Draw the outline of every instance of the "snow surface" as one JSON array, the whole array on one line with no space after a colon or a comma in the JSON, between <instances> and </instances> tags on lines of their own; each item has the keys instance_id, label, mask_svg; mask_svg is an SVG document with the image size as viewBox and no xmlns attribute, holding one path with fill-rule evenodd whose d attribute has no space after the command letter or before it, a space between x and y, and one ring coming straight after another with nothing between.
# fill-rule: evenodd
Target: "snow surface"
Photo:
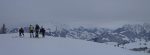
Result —
<instances>
[{"instance_id":1,"label":"snow surface","mask_svg":"<svg viewBox=\"0 0 150 55\"><path fill-rule=\"evenodd\" d=\"M138 39L136 39L136 42L131 43L124 45L125 48L130 49L143 47L147 47L150 48L150 41L148 42L144 42L146 41L142 39L141 41ZM146 43L146 45L143 44Z\"/></svg>"},{"instance_id":2,"label":"snow surface","mask_svg":"<svg viewBox=\"0 0 150 55\"><path fill-rule=\"evenodd\" d=\"M74 39L66 38L56 37L46 36L46 38L29 38L29 34L27 34L26 32L25 37L21 38L17 36L19 34L15 33L13 34L0 34L0 55L150 55L150 54L146 53L136 52L120 48L112 46L102 43L98 43L87 41Z\"/></svg>"}]
</instances>

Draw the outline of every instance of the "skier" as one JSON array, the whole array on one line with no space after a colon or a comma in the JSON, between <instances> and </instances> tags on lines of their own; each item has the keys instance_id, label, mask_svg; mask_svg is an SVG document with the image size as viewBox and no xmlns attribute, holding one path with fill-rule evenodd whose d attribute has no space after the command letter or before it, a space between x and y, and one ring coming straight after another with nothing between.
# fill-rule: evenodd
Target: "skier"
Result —
<instances>
[{"instance_id":1,"label":"skier","mask_svg":"<svg viewBox=\"0 0 150 55\"><path fill-rule=\"evenodd\" d=\"M19 34L20 38L22 36L24 36L24 31L22 27L19 29Z\"/></svg>"},{"instance_id":2,"label":"skier","mask_svg":"<svg viewBox=\"0 0 150 55\"><path fill-rule=\"evenodd\" d=\"M30 38L32 38L33 37L34 39L34 33L33 35L34 29L35 28L31 25L29 26Z\"/></svg>"},{"instance_id":3,"label":"skier","mask_svg":"<svg viewBox=\"0 0 150 55\"><path fill-rule=\"evenodd\" d=\"M43 38L45 37L45 29L42 27L41 26L40 33L41 33Z\"/></svg>"},{"instance_id":4,"label":"skier","mask_svg":"<svg viewBox=\"0 0 150 55\"><path fill-rule=\"evenodd\" d=\"M36 24L35 29L35 38L38 38L39 36L39 32L40 28L38 24Z\"/></svg>"}]
</instances>

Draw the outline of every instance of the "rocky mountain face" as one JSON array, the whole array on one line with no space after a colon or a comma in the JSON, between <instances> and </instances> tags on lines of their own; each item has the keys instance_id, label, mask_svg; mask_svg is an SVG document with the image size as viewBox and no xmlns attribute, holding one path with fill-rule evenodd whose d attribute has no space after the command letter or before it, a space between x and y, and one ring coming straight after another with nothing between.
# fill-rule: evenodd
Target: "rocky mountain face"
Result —
<instances>
[{"instance_id":1,"label":"rocky mountain face","mask_svg":"<svg viewBox=\"0 0 150 55\"><path fill-rule=\"evenodd\" d=\"M122 27L112 31L113 32L109 32L103 33L101 36L103 37L99 37L94 39L93 40L97 42L104 42L102 40L104 39L102 38L107 38L108 40L106 41L115 42L122 43L135 42L137 38L138 39L140 40L143 39L146 41L149 41L150 39L150 24L145 24L147 23L141 25L139 24L135 24L133 25L129 24L125 25Z\"/></svg>"}]
</instances>

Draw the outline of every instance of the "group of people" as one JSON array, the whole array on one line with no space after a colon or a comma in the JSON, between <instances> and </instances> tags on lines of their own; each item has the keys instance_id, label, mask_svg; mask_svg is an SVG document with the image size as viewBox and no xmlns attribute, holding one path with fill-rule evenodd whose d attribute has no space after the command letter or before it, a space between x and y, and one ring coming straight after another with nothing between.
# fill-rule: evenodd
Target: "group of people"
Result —
<instances>
[{"instance_id":1,"label":"group of people","mask_svg":"<svg viewBox=\"0 0 150 55\"><path fill-rule=\"evenodd\" d=\"M29 27L30 38L39 38L39 34L41 33L43 38L44 36L45 38L45 30L42 26L41 28L37 23L34 28L33 24L32 26L31 24ZM24 29L21 27L19 30L19 36L24 36ZM35 36L34 34L35 32Z\"/></svg>"}]
</instances>

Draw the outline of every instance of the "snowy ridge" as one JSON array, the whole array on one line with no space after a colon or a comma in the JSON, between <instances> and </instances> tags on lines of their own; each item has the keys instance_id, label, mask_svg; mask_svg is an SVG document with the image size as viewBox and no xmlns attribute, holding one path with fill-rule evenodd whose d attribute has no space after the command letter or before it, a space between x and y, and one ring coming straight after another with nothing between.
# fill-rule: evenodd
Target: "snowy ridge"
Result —
<instances>
[{"instance_id":1,"label":"snowy ridge","mask_svg":"<svg viewBox=\"0 0 150 55\"><path fill-rule=\"evenodd\" d=\"M96 43L88 41L74 39L66 38L56 37L46 36L46 38L29 38L29 34L27 33L25 33L25 37L21 38L17 37L18 34L16 33L12 34L1 34L0 37L0 55L150 55L146 53L144 53L131 51L116 47L108 45L101 43Z\"/></svg>"},{"instance_id":2,"label":"snowy ridge","mask_svg":"<svg viewBox=\"0 0 150 55\"><path fill-rule=\"evenodd\" d=\"M141 44L146 46L148 46L144 44L146 43L147 44L150 40L150 24L145 23L143 24L128 24L124 25L121 27L114 30L109 29L105 28L93 28L83 27L83 26L71 28L67 25L63 24L64 25L60 24L55 25L53 24L45 24L43 25L46 29L46 35L56 37L62 37L67 38L78 39L90 41L101 43L114 42L117 44L111 46L124 45L132 43L134 44L134 42L140 42L135 40L139 39L137 40L142 40L145 42L141 43ZM10 33L15 33L17 32L17 28L14 29L10 31L13 31ZM25 30L29 30L28 29L28 27L24 27ZM127 48L129 47L121 46L121 48ZM139 46L141 45L137 44L135 44ZM145 47L149 49L150 49L149 47ZM40 26L42 26L42 25L41 23ZM25 31L27 32L29 31Z\"/></svg>"},{"instance_id":3,"label":"snowy ridge","mask_svg":"<svg viewBox=\"0 0 150 55\"><path fill-rule=\"evenodd\" d=\"M150 41L150 24L144 23L145 24L140 25L142 24L131 24L133 25L129 24L123 25L123 27L113 30L105 28L87 28L82 26L78 27L70 28L70 26L63 24L56 24L58 25L54 24L56 25L52 24L40 24L40 26L44 26L46 28L47 34L47 35L51 36L68 37L77 39L90 40L95 39L95 38L99 40L101 41L99 42L118 42L122 41L135 42L136 37L137 38L140 39L144 39L146 41ZM18 28L15 28L9 31L12 33L16 33L18 30ZM25 31L27 32L29 32L25 30L28 30L28 27L24 27ZM116 41L115 39L119 39L121 41ZM95 41L97 42L97 40L92 40ZM107 40L105 40L105 39L109 39ZM102 39L103 39L104 39L103 41ZM111 38L112 37L114 38Z\"/></svg>"}]
</instances>

